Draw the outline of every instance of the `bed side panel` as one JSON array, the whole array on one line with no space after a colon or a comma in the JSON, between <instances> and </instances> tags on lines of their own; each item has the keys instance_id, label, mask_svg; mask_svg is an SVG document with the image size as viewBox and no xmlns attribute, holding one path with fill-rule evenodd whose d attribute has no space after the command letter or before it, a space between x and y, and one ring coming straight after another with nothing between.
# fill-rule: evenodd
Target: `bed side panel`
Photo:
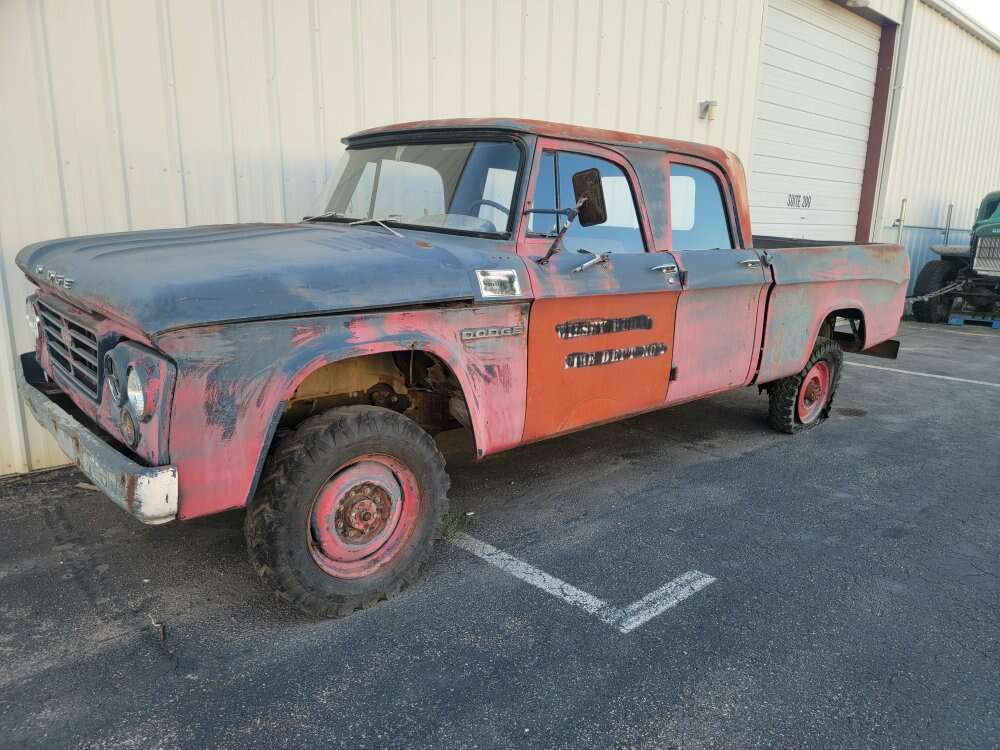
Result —
<instances>
[{"instance_id":1,"label":"bed side panel","mask_svg":"<svg viewBox=\"0 0 1000 750\"><path fill-rule=\"evenodd\" d=\"M770 249L768 255L775 283L769 299L762 356L757 382L764 383L796 373L805 365L824 319L832 312L842 309L859 309L863 312L866 328L865 349L895 336L903 311L909 276L909 265L905 251L899 245L839 245L834 246Z\"/></svg>"}]
</instances>

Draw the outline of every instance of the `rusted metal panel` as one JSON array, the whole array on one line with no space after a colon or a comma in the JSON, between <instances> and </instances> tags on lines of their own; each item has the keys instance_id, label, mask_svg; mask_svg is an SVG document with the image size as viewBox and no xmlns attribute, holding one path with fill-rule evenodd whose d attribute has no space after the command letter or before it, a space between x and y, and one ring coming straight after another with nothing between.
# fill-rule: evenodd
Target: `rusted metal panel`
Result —
<instances>
[{"instance_id":1,"label":"rusted metal panel","mask_svg":"<svg viewBox=\"0 0 1000 750\"><path fill-rule=\"evenodd\" d=\"M462 339L462 330L491 328L527 330L528 304L517 303L328 316L303 319L251 322L238 325L197 327L159 335L155 343L177 363L178 377L171 417L170 448L172 461L179 467L180 497L179 518L190 518L244 505L248 499L279 414L301 383L313 372L332 361L385 352L427 351L448 364L463 390L480 456L513 447L521 441L525 408L527 335L487 336L471 341Z\"/></svg>"},{"instance_id":2,"label":"rusted metal panel","mask_svg":"<svg viewBox=\"0 0 1000 750\"><path fill-rule=\"evenodd\" d=\"M673 404L746 384L752 377L760 347L764 300L768 285L762 269L742 267L739 262L758 258L752 250L698 250L694 251L674 251L673 255L685 272L685 285L677 306L677 327L674 364L677 368L677 376L668 393L667 402Z\"/></svg>"},{"instance_id":3,"label":"rusted metal panel","mask_svg":"<svg viewBox=\"0 0 1000 750\"><path fill-rule=\"evenodd\" d=\"M864 315L866 349L895 336L903 311L910 267L904 250L899 245L840 245L838 246L772 249L767 251L775 283L769 298L763 350L757 382L765 383L797 372L804 366L824 319L837 310L858 310Z\"/></svg>"},{"instance_id":4,"label":"rusted metal panel","mask_svg":"<svg viewBox=\"0 0 1000 750\"><path fill-rule=\"evenodd\" d=\"M28 278L49 289L48 272L71 273L75 284L58 292L76 305L151 333L194 325L234 320L314 314L422 303L483 299L474 271L501 265L523 275L523 260L504 252L505 242L410 230L400 239L376 227L361 229L328 223L322 224L247 224L87 236L37 243L23 249L16 261ZM522 288L527 288L527 277L521 277Z\"/></svg>"}]
</instances>

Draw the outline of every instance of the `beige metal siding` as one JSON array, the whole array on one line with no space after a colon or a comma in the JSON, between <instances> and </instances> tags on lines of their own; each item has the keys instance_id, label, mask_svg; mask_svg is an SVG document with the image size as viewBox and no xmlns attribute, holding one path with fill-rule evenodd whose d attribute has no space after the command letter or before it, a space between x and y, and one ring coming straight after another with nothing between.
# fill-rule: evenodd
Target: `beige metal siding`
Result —
<instances>
[{"instance_id":1,"label":"beige metal siding","mask_svg":"<svg viewBox=\"0 0 1000 750\"><path fill-rule=\"evenodd\" d=\"M347 132L392 121L449 116L518 115L683 138L721 145L745 156L749 151L764 1L698 0L280 0L99 0L89 3L6 0L0 3L0 164L0 244L3 256L0 314L0 427L7 437L0 443L0 474L53 465L63 460L51 441L25 415L13 390L14 354L32 348L22 310L28 287L12 263L16 251L29 242L67 235L222 222L297 219L307 212ZM717 120L699 120L698 101L719 101Z\"/></svg>"},{"instance_id":2,"label":"beige metal siding","mask_svg":"<svg viewBox=\"0 0 1000 750\"><path fill-rule=\"evenodd\" d=\"M943 241L943 232L932 227L944 227L949 202L955 204L953 226L960 230L970 228L979 202L988 191L1000 189L1000 169L996 156L1000 151L1000 96L1000 51L923 2L915 3L901 85L888 173L884 181L876 227L880 239L894 242L897 230L890 226L899 211L901 198L907 198L906 225L902 237L910 252L914 278L924 263L934 257L929 245ZM968 232L955 231L949 240L954 243L968 242Z\"/></svg>"}]
</instances>

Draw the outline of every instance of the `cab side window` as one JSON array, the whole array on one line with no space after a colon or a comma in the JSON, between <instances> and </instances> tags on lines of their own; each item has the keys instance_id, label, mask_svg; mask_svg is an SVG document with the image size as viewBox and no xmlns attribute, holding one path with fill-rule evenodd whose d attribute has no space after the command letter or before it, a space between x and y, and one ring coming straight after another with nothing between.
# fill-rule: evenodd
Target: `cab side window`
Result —
<instances>
[{"instance_id":1,"label":"cab side window","mask_svg":"<svg viewBox=\"0 0 1000 750\"><path fill-rule=\"evenodd\" d=\"M541 157L532 206L537 209L553 208L566 209L576 206L572 178L575 173L592 168L597 168L601 176L608 218L604 224L585 227L574 221L564 237L565 247L572 251L583 249L598 253L642 253L646 250L640 227L637 208L628 177L620 167L612 162L585 154L545 151ZM557 218L547 214L530 214L528 232L531 236L554 234L565 221L563 217Z\"/></svg>"},{"instance_id":2,"label":"cab side window","mask_svg":"<svg viewBox=\"0 0 1000 750\"><path fill-rule=\"evenodd\" d=\"M638 213L628 177L620 167L612 162L588 155L569 152L559 152L557 158L557 169L560 209L576 206L572 182L573 175L584 170L595 168L600 172L608 218L605 223L584 228L577 221L571 225L564 238L565 246L571 250L585 249L597 253L610 251L614 253L642 253L646 250L639 224Z\"/></svg>"},{"instance_id":3,"label":"cab side window","mask_svg":"<svg viewBox=\"0 0 1000 750\"><path fill-rule=\"evenodd\" d=\"M709 171L685 164L671 163L669 183L670 221L672 236L672 248L678 250L705 249L730 249L734 247L731 235L721 187L715 176Z\"/></svg>"}]
</instances>

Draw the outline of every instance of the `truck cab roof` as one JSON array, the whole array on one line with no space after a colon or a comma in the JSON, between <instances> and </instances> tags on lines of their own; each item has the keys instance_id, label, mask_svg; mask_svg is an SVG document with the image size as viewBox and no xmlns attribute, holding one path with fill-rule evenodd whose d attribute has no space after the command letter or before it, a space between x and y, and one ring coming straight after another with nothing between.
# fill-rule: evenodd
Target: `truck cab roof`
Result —
<instances>
[{"instance_id":1,"label":"truck cab roof","mask_svg":"<svg viewBox=\"0 0 1000 750\"><path fill-rule=\"evenodd\" d=\"M419 134L439 134L451 131L469 132L474 131L495 132L499 131L624 147L636 147L692 155L722 164L740 161L735 154L719 147L693 142L555 122L520 118L495 117L491 118L461 118L414 121L381 126L356 132L342 139L343 144L355 146L388 136Z\"/></svg>"}]
</instances>

